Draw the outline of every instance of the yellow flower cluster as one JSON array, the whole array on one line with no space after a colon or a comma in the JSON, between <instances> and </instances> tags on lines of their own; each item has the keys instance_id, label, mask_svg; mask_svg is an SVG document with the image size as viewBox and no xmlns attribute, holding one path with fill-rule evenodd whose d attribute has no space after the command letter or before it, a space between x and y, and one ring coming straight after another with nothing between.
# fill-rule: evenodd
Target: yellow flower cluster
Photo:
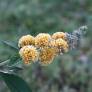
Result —
<instances>
[{"instance_id":1,"label":"yellow flower cluster","mask_svg":"<svg viewBox=\"0 0 92 92\"><path fill-rule=\"evenodd\" d=\"M30 35L25 35L27 36L22 36L19 40L18 46L21 47L28 45L34 45L35 43L35 38L34 37Z\"/></svg>"},{"instance_id":2,"label":"yellow flower cluster","mask_svg":"<svg viewBox=\"0 0 92 92\"><path fill-rule=\"evenodd\" d=\"M52 37L52 38L56 40L56 39L63 38L61 39L66 40L66 33L62 32L57 32L53 34Z\"/></svg>"},{"instance_id":3,"label":"yellow flower cluster","mask_svg":"<svg viewBox=\"0 0 92 92\"><path fill-rule=\"evenodd\" d=\"M52 40L50 43L50 47L55 47L53 48L57 49L57 53L59 53L60 54L68 51L68 43L64 40L60 38L56 40Z\"/></svg>"},{"instance_id":4,"label":"yellow flower cluster","mask_svg":"<svg viewBox=\"0 0 92 92\"><path fill-rule=\"evenodd\" d=\"M53 60L56 54L55 49L53 48L43 48L45 49L41 49L41 51L39 55L39 60L42 66L43 65L47 65L51 63L52 63Z\"/></svg>"},{"instance_id":5,"label":"yellow flower cluster","mask_svg":"<svg viewBox=\"0 0 92 92\"><path fill-rule=\"evenodd\" d=\"M42 33L38 34L35 38L35 46L39 48L48 47L49 43L51 39L51 36L49 34L45 33Z\"/></svg>"},{"instance_id":6,"label":"yellow flower cluster","mask_svg":"<svg viewBox=\"0 0 92 92\"><path fill-rule=\"evenodd\" d=\"M34 62L38 59L38 54L39 56L38 52L34 46L27 45L29 46L24 46L24 47L20 49L19 53L23 60L25 64L28 64Z\"/></svg>"},{"instance_id":7,"label":"yellow flower cluster","mask_svg":"<svg viewBox=\"0 0 92 92\"><path fill-rule=\"evenodd\" d=\"M37 61L42 65L47 65L51 63L52 63L53 60L57 54L63 53L68 51L68 44L66 40L65 41L66 37L66 33L61 32L57 32L52 35L52 36L46 33L41 33L36 36L37 37L30 36L32 35L27 35L20 38L19 41L18 46L22 49L20 49L19 53L25 64L27 64Z\"/></svg>"}]
</instances>

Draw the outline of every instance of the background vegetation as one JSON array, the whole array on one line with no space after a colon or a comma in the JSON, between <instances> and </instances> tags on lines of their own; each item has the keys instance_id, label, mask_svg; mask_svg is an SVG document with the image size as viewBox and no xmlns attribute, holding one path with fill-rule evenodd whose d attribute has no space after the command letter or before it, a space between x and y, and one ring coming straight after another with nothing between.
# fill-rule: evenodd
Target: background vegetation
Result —
<instances>
[{"instance_id":1,"label":"background vegetation","mask_svg":"<svg viewBox=\"0 0 92 92\"><path fill-rule=\"evenodd\" d=\"M67 53L61 57L57 57L52 64L46 67L42 67L38 64L30 66L24 70L22 72L20 76L24 76L23 77L28 83L34 92L92 92L92 42L92 0L0 0L0 62L1 62L9 58L16 53L14 49L8 48L3 44L2 45L2 41L8 41L12 43L17 43L19 38L23 35L30 34L34 35L34 36L41 32L46 32L51 34L57 31L71 32L75 29L83 25L87 25L88 27L88 31L86 35L82 40L79 49L70 51L71 52ZM8 88L6 88L5 84L4 84L1 79L0 84L0 92L8 92Z\"/></svg>"}]
</instances>

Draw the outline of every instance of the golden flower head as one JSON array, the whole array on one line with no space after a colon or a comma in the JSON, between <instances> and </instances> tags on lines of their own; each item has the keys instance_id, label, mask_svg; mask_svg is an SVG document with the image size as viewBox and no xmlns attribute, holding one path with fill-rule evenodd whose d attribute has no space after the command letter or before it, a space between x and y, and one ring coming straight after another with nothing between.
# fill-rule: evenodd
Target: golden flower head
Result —
<instances>
[{"instance_id":1,"label":"golden flower head","mask_svg":"<svg viewBox=\"0 0 92 92\"><path fill-rule=\"evenodd\" d=\"M38 34L35 38L35 46L38 47L42 48L43 47L48 47L50 39L51 39L51 36L49 34L45 33L42 33Z\"/></svg>"},{"instance_id":2,"label":"golden flower head","mask_svg":"<svg viewBox=\"0 0 92 92\"><path fill-rule=\"evenodd\" d=\"M51 47L55 48L57 51L57 53L61 54L61 53L69 51L68 50L68 45L67 41L64 40L60 38L61 39L53 40L51 41L49 45Z\"/></svg>"},{"instance_id":3,"label":"golden flower head","mask_svg":"<svg viewBox=\"0 0 92 92\"><path fill-rule=\"evenodd\" d=\"M18 46L21 47L28 45L34 45L35 41L35 38L33 36L29 35L24 35L26 36L22 36L19 40Z\"/></svg>"},{"instance_id":4,"label":"golden flower head","mask_svg":"<svg viewBox=\"0 0 92 92\"><path fill-rule=\"evenodd\" d=\"M49 64L52 63L53 60L56 54L56 52L54 48L45 48L41 49L39 56L39 60L40 64L44 66Z\"/></svg>"},{"instance_id":5,"label":"golden flower head","mask_svg":"<svg viewBox=\"0 0 92 92\"><path fill-rule=\"evenodd\" d=\"M66 33L62 32L57 32L53 34L52 37L52 38L56 40L57 39L61 38L65 40L66 40Z\"/></svg>"},{"instance_id":6,"label":"golden flower head","mask_svg":"<svg viewBox=\"0 0 92 92\"><path fill-rule=\"evenodd\" d=\"M24 46L24 47L20 49L19 53L23 60L25 64L28 64L36 61L38 57L38 52L34 46L27 45L29 46Z\"/></svg>"}]
</instances>

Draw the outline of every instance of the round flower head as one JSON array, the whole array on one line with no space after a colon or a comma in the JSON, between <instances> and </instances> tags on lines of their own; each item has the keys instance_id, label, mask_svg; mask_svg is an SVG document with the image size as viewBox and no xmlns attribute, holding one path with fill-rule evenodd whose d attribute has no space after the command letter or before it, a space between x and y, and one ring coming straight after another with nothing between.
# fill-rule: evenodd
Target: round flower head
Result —
<instances>
[{"instance_id":1,"label":"round flower head","mask_svg":"<svg viewBox=\"0 0 92 92\"><path fill-rule=\"evenodd\" d=\"M39 56L39 60L40 64L44 66L49 64L52 63L53 60L56 54L56 52L54 48L45 48L41 49Z\"/></svg>"},{"instance_id":2,"label":"round flower head","mask_svg":"<svg viewBox=\"0 0 92 92\"><path fill-rule=\"evenodd\" d=\"M61 54L61 53L69 51L68 50L68 45L67 41L64 40L60 38L61 39L53 40L50 42L50 47L52 47L56 49L57 51L57 53Z\"/></svg>"},{"instance_id":3,"label":"round flower head","mask_svg":"<svg viewBox=\"0 0 92 92\"><path fill-rule=\"evenodd\" d=\"M51 36L49 34L45 33L42 33L38 34L35 38L35 46L40 48L44 47L48 47L50 39L51 39Z\"/></svg>"},{"instance_id":4,"label":"round flower head","mask_svg":"<svg viewBox=\"0 0 92 92\"><path fill-rule=\"evenodd\" d=\"M33 36L29 35L24 35L26 36L22 36L19 40L18 46L21 47L28 45L34 45L35 41L35 38Z\"/></svg>"},{"instance_id":5,"label":"round flower head","mask_svg":"<svg viewBox=\"0 0 92 92\"><path fill-rule=\"evenodd\" d=\"M38 57L38 52L34 46L31 46L27 45L29 46L24 46L24 47L20 49L19 53L23 60L25 64L28 64L36 61Z\"/></svg>"},{"instance_id":6,"label":"round flower head","mask_svg":"<svg viewBox=\"0 0 92 92\"><path fill-rule=\"evenodd\" d=\"M65 40L66 40L66 33L62 32L57 32L53 34L52 37L52 38L56 40L57 39L61 38Z\"/></svg>"}]
</instances>

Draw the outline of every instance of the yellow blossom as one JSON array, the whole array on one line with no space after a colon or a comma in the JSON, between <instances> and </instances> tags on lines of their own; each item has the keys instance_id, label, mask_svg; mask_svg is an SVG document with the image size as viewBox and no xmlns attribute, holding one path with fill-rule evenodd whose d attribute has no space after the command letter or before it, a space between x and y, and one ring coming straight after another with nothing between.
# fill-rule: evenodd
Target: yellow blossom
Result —
<instances>
[{"instance_id":1,"label":"yellow blossom","mask_svg":"<svg viewBox=\"0 0 92 92\"><path fill-rule=\"evenodd\" d=\"M22 36L19 40L18 46L21 47L28 45L34 45L35 41L35 38L33 36L29 35L24 35L26 36Z\"/></svg>"},{"instance_id":2,"label":"yellow blossom","mask_svg":"<svg viewBox=\"0 0 92 92\"><path fill-rule=\"evenodd\" d=\"M56 39L63 38L61 39L66 40L66 33L62 32L57 32L53 34L52 37L52 38L56 40Z\"/></svg>"},{"instance_id":3,"label":"yellow blossom","mask_svg":"<svg viewBox=\"0 0 92 92\"><path fill-rule=\"evenodd\" d=\"M44 65L48 65L48 64L52 63L53 60L56 54L56 52L54 48L45 48L41 49L39 56L39 58L40 64L44 66Z\"/></svg>"},{"instance_id":4,"label":"yellow blossom","mask_svg":"<svg viewBox=\"0 0 92 92\"><path fill-rule=\"evenodd\" d=\"M29 46L24 46L24 47L20 49L19 53L23 60L25 64L28 64L34 62L38 59L38 52L34 46L27 45Z\"/></svg>"},{"instance_id":5,"label":"yellow blossom","mask_svg":"<svg viewBox=\"0 0 92 92\"><path fill-rule=\"evenodd\" d=\"M61 39L53 40L51 41L49 45L51 47L55 48L57 51L57 53L61 53L69 51L68 50L68 45L67 41L64 40L60 38Z\"/></svg>"},{"instance_id":6,"label":"yellow blossom","mask_svg":"<svg viewBox=\"0 0 92 92\"><path fill-rule=\"evenodd\" d=\"M51 36L49 34L45 33L42 33L38 34L35 38L35 46L39 48L46 47L48 47L49 43L51 39Z\"/></svg>"}]
</instances>

